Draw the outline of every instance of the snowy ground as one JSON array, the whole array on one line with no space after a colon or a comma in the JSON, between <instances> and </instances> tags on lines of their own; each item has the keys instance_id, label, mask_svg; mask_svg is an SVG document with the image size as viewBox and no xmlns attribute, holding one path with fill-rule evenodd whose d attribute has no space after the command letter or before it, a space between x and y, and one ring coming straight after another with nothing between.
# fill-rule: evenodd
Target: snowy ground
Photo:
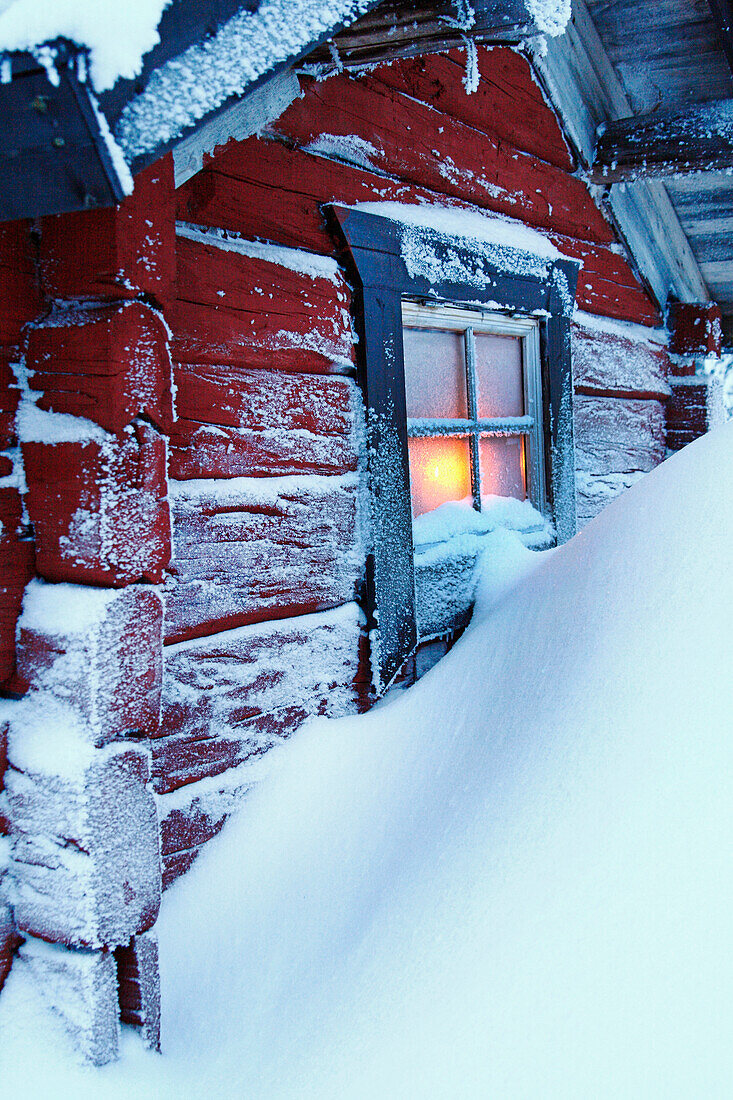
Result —
<instances>
[{"instance_id":1,"label":"snowy ground","mask_svg":"<svg viewBox=\"0 0 733 1100\"><path fill-rule=\"evenodd\" d=\"M74 1067L58 1025L40 1009L22 965L16 963L0 1001L2 1093L10 1097L447 1097L728 1097L733 1079L730 937L733 727L733 424L673 457L609 507L566 547L538 556L499 532L475 622L456 648L414 688L363 718L315 722L288 745L245 808L166 898L159 924L164 995L164 1057L150 1055L128 1034L121 1063L98 1072Z\"/></svg>"}]
</instances>

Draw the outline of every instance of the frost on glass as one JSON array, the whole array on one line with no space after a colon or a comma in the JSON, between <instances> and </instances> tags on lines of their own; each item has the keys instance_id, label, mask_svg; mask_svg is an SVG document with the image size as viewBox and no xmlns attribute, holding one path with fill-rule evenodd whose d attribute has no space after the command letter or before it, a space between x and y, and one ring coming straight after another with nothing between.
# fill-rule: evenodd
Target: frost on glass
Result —
<instances>
[{"instance_id":1,"label":"frost on glass","mask_svg":"<svg viewBox=\"0 0 733 1100\"><path fill-rule=\"evenodd\" d=\"M479 444L479 455L481 475L481 492L482 498L489 495L525 499L527 495L525 440L519 436L504 436L500 437L481 437Z\"/></svg>"},{"instance_id":2,"label":"frost on glass","mask_svg":"<svg viewBox=\"0 0 733 1100\"><path fill-rule=\"evenodd\" d=\"M421 418L466 418L468 414L466 387L464 341L463 334L459 332L426 328L404 328L403 335L407 413L408 417Z\"/></svg>"},{"instance_id":3,"label":"frost on glass","mask_svg":"<svg viewBox=\"0 0 733 1100\"><path fill-rule=\"evenodd\" d=\"M449 501L465 501L467 507L471 508L471 485L469 443L467 438L422 437L409 439L409 458L412 510L415 517L431 511Z\"/></svg>"},{"instance_id":4,"label":"frost on glass","mask_svg":"<svg viewBox=\"0 0 733 1100\"><path fill-rule=\"evenodd\" d=\"M478 416L483 419L524 415L523 373L521 340L516 337L481 333L475 333L475 358L477 382L477 396Z\"/></svg>"}]
</instances>

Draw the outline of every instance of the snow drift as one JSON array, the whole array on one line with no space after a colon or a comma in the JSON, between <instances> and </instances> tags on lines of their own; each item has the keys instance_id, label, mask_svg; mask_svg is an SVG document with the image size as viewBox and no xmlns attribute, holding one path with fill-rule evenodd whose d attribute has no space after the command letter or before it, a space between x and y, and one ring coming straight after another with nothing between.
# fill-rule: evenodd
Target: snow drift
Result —
<instances>
[{"instance_id":1,"label":"snow drift","mask_svg":"<svg viewBox=\"0 0 733 1100\"><path fill-rule=\"evenodd\" d=\"M147 1055L129 1035L121 1064L91 1073L71 1066L64 1039L41 1014L22 964L15 964L0 1003L6 1095L284 1097L718 1096L728 1094L731 1077L731 733L731 578L733 574L733 429L732 424L697 442L655 470L559 550L533 555L507 533L494 534L474 623L456 648L416 686L361 718L314 722L273 758L272 771L186 878L167 895L158 925L161 945L165 1055Z\"/></svg>"}]
</instances>

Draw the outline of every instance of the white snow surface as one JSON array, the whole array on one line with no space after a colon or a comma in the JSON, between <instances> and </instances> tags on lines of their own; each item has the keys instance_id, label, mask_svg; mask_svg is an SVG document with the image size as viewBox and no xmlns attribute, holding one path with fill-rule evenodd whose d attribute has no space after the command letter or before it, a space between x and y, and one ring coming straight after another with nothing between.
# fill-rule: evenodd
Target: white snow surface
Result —
<instances>
[{"instance_id":1,"label":"white snow surface","mask_svg":"<svg viewBox=\"0 0 733 1100\"><path fill-rule=\"evenodd\" d=\"M733 745L731 576L733 572L733 423L694 443L649 474L565 545L544 555L524 550L507 531L494 534L473 624L447 657L418 683L362 717L313 722L279 751L274 768L187 875L167 893L158 923L163 985L163 1057L152 1055L128 1032L120 1064L92 1073L73 1066L65 1037L39 1003L21 961L16 962L0 1000L2 1081L8 1096L337 1098L680 1097L729 1095L733 1069L730 991L733 974L730 928Z\"/></svg>"},{"instance_id":2,"label":"white snow surface","mask_svg":"<svg viewBox=\"0 0 733 1100\"><path fill-rule=\"evenodd\" d=\"M58 37L65 37L90 49L92 82L98 92L111 88L119 77L132 78L139 73L143 56L159 42L157 29L162 13L172 0L125 0L124 4L113 0L0 0L0 50L30 50Z\"/></svg>"},{"instance_id":3,"label":"white snow surface","mask_svg":"<svg viewBox=\"0 0 733 1100\"><path fill-rule=\"evenodd\" d=\"M337 262L333 259L303 250L245 239L235 231L216 228L205 228L183 222L176 222L176 235L204 244L212 245L226 251L231 251L250 258L259 259L279 265L300 274L314 278L323 278L335 283L343 281L340 268Z\"/></svg>"}]
</instances>

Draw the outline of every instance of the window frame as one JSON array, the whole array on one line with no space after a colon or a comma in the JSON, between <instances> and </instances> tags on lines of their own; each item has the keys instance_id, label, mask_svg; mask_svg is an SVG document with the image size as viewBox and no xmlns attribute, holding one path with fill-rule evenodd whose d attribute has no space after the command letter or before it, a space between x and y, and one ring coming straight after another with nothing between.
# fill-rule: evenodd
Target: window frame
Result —
<instances>
[{"instance_id":1,"label":"window frame","mask_svg":"<svg viewBox=\"0 0 733 1100\"><path fill-rule=\"evenodd\" d=\"M470 309L436 301L419 303L407 298L402 298L402 328L426 328L463 333L467 408L468 418L407 418L407 438L469 438L471 486L474 509L481 511L481 483L479 439L522 436L528 453L527 470L527 498L545 517L549 512L545 475L541 357L539 323L536 318L509 316L486 309ZM507 336L521 340L523 402L525 411L522 416L483 418L478 415L478 379L475 357L475 334Z\"/></svg>"},{"instance_id":2,"label":"window frame","mask_svg":"<svg viewBox=\"0 0 733 1100\"><path fill-rule=\"evenodd\" d=\"M532 252L448 234L431 228L394 220L384 213L328 203L322 211L342 244L341 259L354 285L358 376L367 412L367 471L370 505L370 543L366 563L364 605L370 634L372 675L375 692L382 694L417 647L417 633L402 329L402 300L440 302L465 309L489 310L511 317L533 317L539 322L547 499L560 543L575 534L575 488L570 331L580 261L539 257ZM411 247L417 240L424 248L416 263Z\"/></svg>"}]
</instances>

